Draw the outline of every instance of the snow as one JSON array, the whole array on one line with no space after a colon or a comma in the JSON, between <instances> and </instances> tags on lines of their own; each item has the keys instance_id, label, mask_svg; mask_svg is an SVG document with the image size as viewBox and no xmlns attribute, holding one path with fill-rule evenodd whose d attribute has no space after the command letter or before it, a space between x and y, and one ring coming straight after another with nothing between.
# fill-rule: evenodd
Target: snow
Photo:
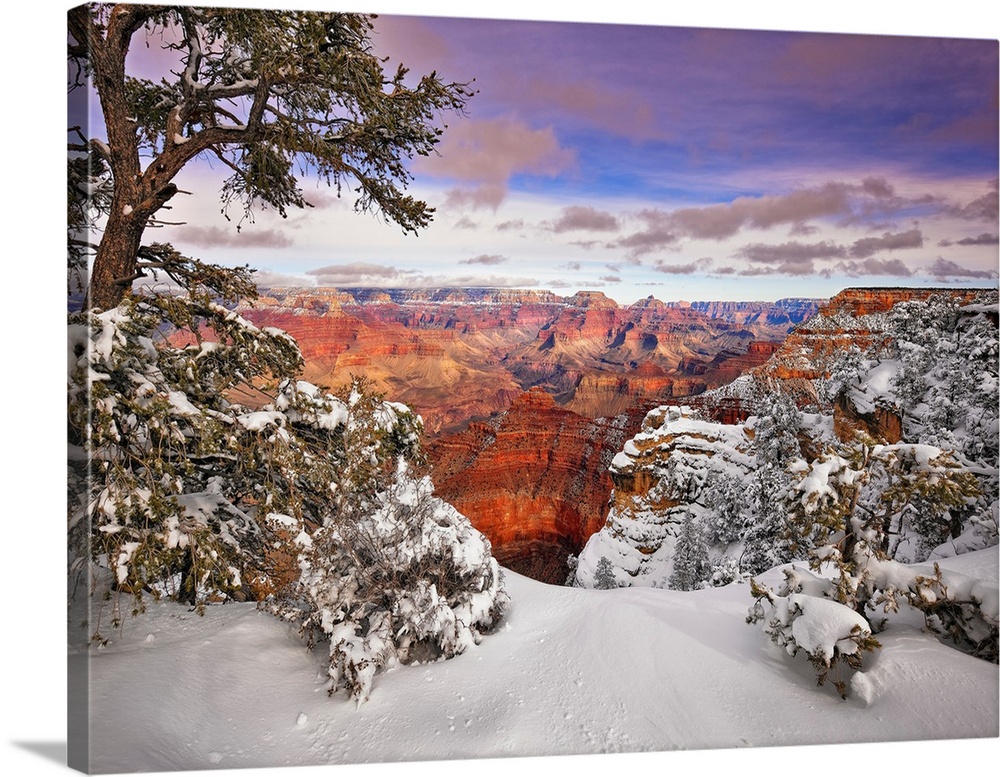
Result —
<instances>
[{"instance_id":1,"label":"snow","mask_svg":"<svg viewBox=\"0 0 1000 777\"><path fill-rule=\"evenodd\" d=\"M833 657L836 650L844 654L851 654L857 652L857 645L843 637L851 632L854 627L858 627L866 634L871 633L867 622L859 615L843 605L833 601L800 594L790 594L784 602L790 607L798 607L802 614L792 622L792 634L797 645L811 655L820 655L829 661Z\"/></svg>"},{"instance_id":2,"label":"snow","mask_svg":"<svg viewBox=\"0 0 1000 777\"><path fill-rule=\"evenodd\" d=\"M744 618L752 598L746 585L686 592L637 588L599 591L549 586L506 571L511 604L501 629L447 662L399 667L376 678L370 701L357 707L343 695L326 696L325 649L307 653L290 625L244 604L209 606L203 618L174 602L153 604L145 615L127 621L123 635L91 656L92 754L97 772L283 766L608 753L998 736L998 667L963 654L924 633L920 619L901 613L878 637L883 646L874 663L850 682L852 696L844 702L830 687L819 688L805 658L789 658ZM940 562L961 574L997 581L997 549ZM774 585L781 570L771 570L762 581ZM77 671L86 658L79 653L70 659Z\"/></svg>"},{"instance_id":3,"label":"snow","mask_svg":"<svg viewBox=\"0 0 1000 777\"><path fill-rule=\"evenodd\" d=\"M855 407L860 413L869 414L874 412L879 403L892 404L896 398L893 389L893 382L901 369L899 360L885 359L866 372L863 384L853 387L850 391L850 397Z\"/></svg>"}]
</instances>

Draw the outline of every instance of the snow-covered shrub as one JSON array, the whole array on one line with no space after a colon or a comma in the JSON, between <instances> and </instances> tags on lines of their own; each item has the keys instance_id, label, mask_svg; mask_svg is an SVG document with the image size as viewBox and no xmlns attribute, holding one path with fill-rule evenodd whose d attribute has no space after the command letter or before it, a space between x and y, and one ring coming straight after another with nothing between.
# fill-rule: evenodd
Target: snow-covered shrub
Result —
<instances>
[{"instance_id":1,"label":"snow-covered shrub","mask_svg":"<svg viewBox=\"0 0 1000 777\"><path fill-rule=\"evenodd\" d=\"M329 641L330 694L343 687L351 698L364 702L369 696L375 674L396 664L449 658L463 652L496 626L507 603L499 567L492 555L489 542L455 508L432 495L433 486L429 479L414 477L404 459L399 459L396 470L377 481L380 486L358 500L354 496L338 502L319 528L309 534L302 523L288 516L272 515L270 519L298 530L300 577L285 593L265 606L280 616L299 622L310 646L318 639Z\"/></svg>"},{"instance_id":2,"label":"snow-covered shrub","mask_svg":"<svg viewBox=\"0 0 1000 777\"><path fill-rule=\"evenodd\" d=\"M741 571L738 560L728 555L724 555L712 562L708 579L708 585L712 587L722 587L737 582L745 581L746 577Z\"/></svg>"},{"instance_id":3,"label":"snow-covered shrub","mask_svg":"<svg viewBox=\"0 0 1000 777\"><path fill-rule=\"evenodd\" d=\"M955 462L948 453L932 447L903 444L878 445L861 438L852 445L829 452L808 464L803 461L791 468L800 474L793 490L797 497L796 522L811 546L808 563L818 574L789 569L784 586L777 593L755 582L751 586L755 601L747 622L765 622L765 633L792 653L804 649L819 672L821 684L837 659L856 669L861 652L879 647L871 635L881 626L871 613L896 609L901 600L924 613L928 628L948 637L973 654L991 660L997 660L997 599L994 587L956 575L943 577L939 566L932 571L902 564L889 558L901 538L925 525L946 532L955 523L949 514L974 502L978 492L975 478Z\"/></svg>"},{"instance_id":4,"label":"snow-covered shrub","mask_svg":"<svg viewBox=\"0 0 1000 777\"><path fill-rule=\"evenodd\" d=\"M812 593L803 592L803 574L793 568L786 571L786 581L776 593L752 580L751 593L756 600L747 617L748 624L763 622L763 631L792 657L803 651L816 671L819 685L825 684L833 672L833 683L842 697L846 698L847 683L836 671L841 663L854 670L861 669L864 653L877 651L881 646L873 636L871 628L866 619L849 607L821 593L829 594L827 582L815 578Z\"/></svg>"},{"instance_id":5,"label":"snow-covered shrub","mask_svg":"<svg viewBox=\"0 0 1000 777\"><path fill-rule=\"evenodd\" d=\"M917 574L907 581L904 594L908 604L924 613L926 623L931 630L975 656L997 663L1000 658L998 647L998 624L1000 620L1000 610L996 585L952 572L943 572L939 564L933 564L933 573Z\"/></svg>"},{"instance_id":6,"label":"snow-covered shrub","mask_svg":"<svg viewBox=\"0 0 1000 777\"><path fill-rule=\"evenodd\" d=\"M978 480L948 452L932 446L903 443L881 445L860 435L852 444L843 444L809 463L801 461L791 467L799 474L793 487L795 514L793 518L799 533L810 547L810 558L823 557L831 547L843 563L850 564L855 544L862 542L881 558L903 557L909 560L923 560L927 550L961 531L964 516L980 495Z\"/></svg>"}]
</instances>

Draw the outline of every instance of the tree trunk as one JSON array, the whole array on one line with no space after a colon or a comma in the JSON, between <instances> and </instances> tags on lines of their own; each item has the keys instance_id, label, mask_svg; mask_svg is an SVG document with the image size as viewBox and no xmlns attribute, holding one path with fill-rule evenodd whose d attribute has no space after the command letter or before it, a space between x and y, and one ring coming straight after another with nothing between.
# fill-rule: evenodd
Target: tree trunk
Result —
<instances>
[{"instance_id":1,"label":"tree trunk","mask_svg":"<svg viewBox=\"0 0 1000 777\"><path fill-rule=\"evenodd\" d=\"M123 215L122 208L116 198L94 260L87 296L87 307L92 310L107 310L118 305L131 285L131 280L135 274L137 257L146 221L145 217L135 214Z\"/></svg>"}]
</instances>

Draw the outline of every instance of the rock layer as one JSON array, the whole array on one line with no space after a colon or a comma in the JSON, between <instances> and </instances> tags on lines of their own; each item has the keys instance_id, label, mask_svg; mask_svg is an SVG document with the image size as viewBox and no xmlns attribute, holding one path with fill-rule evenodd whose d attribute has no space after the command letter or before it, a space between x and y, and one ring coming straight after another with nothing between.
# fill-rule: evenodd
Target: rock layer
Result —
<instances>
[{"instance_id":1,"label":"rock layer","mask_svg":"<svg viewBox=\"0 0 1000 777\"><path fill-rule=\"evenodd\" d=\"M561 585L567 577L567 556L580 552L588 537L604 525L612 483L608 469L612 457L638 426L642 418L627 414L615 418L592 420L557 406L552 396L536 388L520 395L508 410L484 423L471 423L466 430L433 440L428 447L437 494L469 517L475 527L489 538L500 564L537 579Z\"/></svg>"},{"instance_id":2,"label":"rock layer","mask_svg":"<svg viewBox=\"0 0 1000 777\"><path fill-rule=\"evenodd\" d=\"M665 304L651 297L623 307L599 292L581 292L566 298L548 292L499 289L306 289L278 288L264 290L256 305L240 308L257 325L282 328L298 340L306 362L304 379L333 387L347 382L351 374L362 374L391 399L404 402L422 416L429 435L460 430L471 420L484 419L509 407L515 395L538 386L555 396L559 404L592 418L617 415L641 403L647 408L676 397L690 396L723 384L755 364L761 363L806 309L815 310L819 302Z\"/></svg>"}]
</instances>

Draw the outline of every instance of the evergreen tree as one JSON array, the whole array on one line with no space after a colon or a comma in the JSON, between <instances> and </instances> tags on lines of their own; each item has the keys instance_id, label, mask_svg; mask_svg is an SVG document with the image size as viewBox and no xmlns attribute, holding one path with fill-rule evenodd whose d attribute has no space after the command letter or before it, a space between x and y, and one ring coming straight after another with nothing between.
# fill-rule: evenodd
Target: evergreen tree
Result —
<instances>
[{"instance_id":1,"label":"evergreen tree","mask_svg":"<svg viewBox=\"0 0 1000 777\"><path fill-rule=\"evenodd\" d=\"M179 191L173 179L193 158L209 155L232 174L221 186L226 209L235 204L249 218L254 206L272 207L284 216L288 209L307 206L295 172L303 168L340 192L345 187L356 194L355 209L378 214L411 233L428 225L434 209L404 193L411 178L405 160L431 154L442 132L436 120L442 112L462 111L473 93L467 84L442 82L435 72L412 81L402 64L391 76L383 72L384 60L374 54L372 18L357 14L93 3L71 9L68 15L71 88L92 88L98 96L106 137L90 137L81 127L71 129L71 257L78 267L86 250L95 249L87 294L90 307L106 311L120 303L135 279L155 269L141 254L143 233ZM138 41L171 49L176 63L164 68L159 79L139 77L126 71L129 51ZM103 233L97 246L82 229L95 224L94 211L103 216Z\"/></svg>"},{"instance_id":2,"label":"evergreen tree","mask_svg":"<svg viewBox=\"0 0 1000 777\"><path fill-rule=\"evenodd\" d=\"M619 587L614 571L614 568L609 558L605 556L601 556L596 566L594 577L594 588L600 590L609 590Z\"/></svg>"},{"instance_id":3,"label":"evergreen tree","mask_svg":"<svg viewBox=\"0 0 1000 777\"><path fill-rule=\"evenodd\" d=\"M982 657L997 661L997 618L995 596L959 575L944 576L938 567L932 577L890 559L890 536L899 533L912 505L948 524L948 513L975 498L978 488L975 478L945 452L925 446L906 445L880 446L863 436L808 463L796 465L794 522L810 548L809 563L815 574L793 568L787 571L785 583L775 592L755 582L751 589L756 601L748 617L749 623L764 622L769 637L793 654L802 648L816 667L822 684L831 668L841 660L858 669L862 654L879 648L874 635L881 623L871 615L879 608L896 609L902 600L924 613L928 626ZM831 638L819 644L812 638L821 631Z\"/></svg>"},{"instance_id":4,"label":"evergreen tree","mask_svg":"<svg viewBox=\"0 0 1000 777\"><path fill-rule=\"evenodd\" d=\"M702 531L689 512L683 520L673 555L673 569L667 584L671 589L688 591L696 588L707 579L710 571L707 546Z\"/></svg>"},{"instance_id":5,"label":"evergreen tree","mask_svg":"<svg viewBox=\"0 0 1000 777\"><path fill-rule=\"evenodd\" d=\"M787 395L775 392L761 398L753 424L755 467L748 479L742 496L751 517L744 539L744 551L740 559L741 571L750 574L757 574L769 568L804 556L801 540L790 531L788 497L792 481L788 470L790 463L800 455L798 437L801 427L801 415L794 403Z\"/></svg>"}]
</instances>

